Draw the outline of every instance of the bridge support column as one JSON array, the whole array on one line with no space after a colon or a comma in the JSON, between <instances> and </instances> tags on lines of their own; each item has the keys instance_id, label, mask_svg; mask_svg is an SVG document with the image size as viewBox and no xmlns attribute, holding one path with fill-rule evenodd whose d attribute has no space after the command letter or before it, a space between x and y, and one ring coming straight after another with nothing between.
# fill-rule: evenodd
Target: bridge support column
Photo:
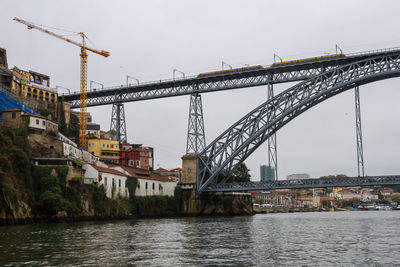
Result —
<instances>
[{"instance_id":1,"label":"bridge support column","mask_svg":"<svg viewBox=\"0 0 400 267\"><path fill-rule=\"evenodd\" d=\"M196 154L203 150L206 144L205 137L204 123L202 105L201 95L197 93L191 94L190 99L189 115L188 124L187 143L186 150L186 154Z\"/></svg>"},{"instance_id":2,"label":"bridge support column","mask_svg":"<svg viewBox=\"0 0 400 267\"><path fill-rule=\"evenodd\" d=\"M270 168L274 168L275 176L275 180L278 180L277 158L277 148L276 137L276 133L275 133L267 140L268 148L268 165ZM267 96L268 100L269 100L274 97L273 83L269 83L268 86L268 91ZM269 78L272 79L272 78L273 77Z\"/></svg>"},{"instance_id":3,"label":"bridge support column","mask_svg":"<svg viewBox=\"0 0 400 267\"><path fill-rule=\"evenodd\" d=\"M112 111L111 123L110 127L110 131L115 131L115 137L120 143L125 142L127 142L127 136L125 119L124 104L122 103L115 103L117 104L113 104Z\"/></svg>"},{"instance_id":4,"label":"bridge support column","mask_svg":"<svg viewBox=\"0 0 400 267\"><path fill-rule=\"evenodd\" d=\"M361 117L360 100L359 91L359 87L357 84L355 87L355 105L356 125L356 131L357 151L357 161L358 173L358 177L363 176L365 176L364 170L363 149L362 134Z\"/></svg>"}]
</instances>

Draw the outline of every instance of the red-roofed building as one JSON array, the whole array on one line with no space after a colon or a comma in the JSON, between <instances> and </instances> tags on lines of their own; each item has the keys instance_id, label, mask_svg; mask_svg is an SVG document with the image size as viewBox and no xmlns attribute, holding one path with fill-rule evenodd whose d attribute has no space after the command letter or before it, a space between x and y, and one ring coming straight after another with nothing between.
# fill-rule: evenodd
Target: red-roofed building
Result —
<instances>
[{"instance_id":1,"label":"red-roofed building","mask_svg":"<svg viewBox=\"0 0 400 267\"><path fill-rule=\"evenodd\" d=\"M172 180L167 177L154 173L150 171L127 166L109 165L109 167L120 172L124 173L124 174L138 179L138 183L137 188L135 194L137 196L141 196L164 195L173 196L175 188L177 185L177 181Z\"/></svg>"},{"instance_id":2,"label":"red-roofed building","mask_svg":"<svg viewBox=\"0 0 400 267\"><path fill-rule=\"evenodd\" d=\"M120 152L120 163L123 165L128 166L135 167L148 170L153 170L154 162L153 152L153 148L149 147L135 147L129 148L125 145L123 146L128 149L122 149Z\"/></svg>"},{"instance_id":3,"label":"red-roofed building","mask_svg":"<svg viewBox=\"0 0 400 267\"><path fill-rule=\"evenodd\" d=\"M127 175L124 173L114 169L106 168L88 164L86 164L82 167L85 171L84 175L85 179L91 179L99 184L104 186L107 198L115 198L118 196L124 197L128 197L129 195L128 189L126 184L127 182Z\"/></svg>"}]
</instances>

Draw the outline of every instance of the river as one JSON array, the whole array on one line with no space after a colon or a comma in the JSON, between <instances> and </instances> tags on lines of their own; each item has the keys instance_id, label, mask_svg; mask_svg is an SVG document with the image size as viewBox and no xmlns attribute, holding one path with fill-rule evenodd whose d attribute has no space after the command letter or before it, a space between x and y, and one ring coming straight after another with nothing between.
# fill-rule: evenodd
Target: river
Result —
<instances>
[{"instance_id":1,"label":"river","mask_svg":"<svg viewBox=\"0 0 400 267\"><path fill-rule=\"evenodd\" d=\"M357 211L355 212L329 212L266 214L244 217L202 217L167 219L142 219L122 221L110 221L56 224L46 224L0 227L0 266L36 265L41 266L65 265L70 266L124 266L128 265L147 266L213 266L217 265L234 266L307 265L329 266L334 265L346 266L350 265L369 266L400 265L400 211Z\"/></svg>"}]
</instances>

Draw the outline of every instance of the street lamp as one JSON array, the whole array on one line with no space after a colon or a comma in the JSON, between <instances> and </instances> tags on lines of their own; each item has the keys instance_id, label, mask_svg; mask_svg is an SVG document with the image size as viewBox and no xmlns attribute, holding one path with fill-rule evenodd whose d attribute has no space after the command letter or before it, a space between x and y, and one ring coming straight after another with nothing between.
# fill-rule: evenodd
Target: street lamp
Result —
<instances>
[{"instance_id":1,"label":"street lamp","mask_svg":"<svg viewBox=\"0 0 400 267\"><path fill-rule=\"evenodd\" d=\"M177 72L181 74L182 74L182 75L185 80L185 74L183 72L176 69L173 69L173 80L175 80L175 75L176 77L175 73Z\"/></svg>"},{"instance_id":2,"label":"street lamp","mask_svg":"<svg viewBox=\"0 0 400 267\"><path fill-rule=\"evenodd\" d=\"M232 66L223 61L222 62L222 70L224 70L224 65L228 66L230 69L233 69Z\"/></svg>"},{"instance_id":3,"label":"street lamp","mask_svg":"<svg viewBox=\"0 0 400 267\"><path fill-rule=\"evenodd\" d=\"M71 91L69 88L68 88L60 86L56 86L56 90L58 91L58 88L67 90L69 95Z\"/></svg>"},{"instance_id":4,"label":"street lamp","mask_svg":"<svg viewBox=\"0 0 400 267\"><path fill-rule=\"evenodd\" d=\"M129 78L130 78L137 81L138 86L139 84L139 79L136 78L128 75L126 77L127 86L131 85L129 83L128 85Z\"/></svg>"},{"instance_id":5,"label":"street lamp","mask_svg":"<svg viewBox=\"0 0 400 267\"><path fill-rule=\"evenodd\" d=\"M277 55L278 54L274 54L274 63L276 63L276 58L280 60L282 62L283 62L282 58Z\"/></svg>"},{"instance_id":6,"label":"street lamp","mask_svg":"<svg viewBox=\"0 0 400 267\"><path fill-rule=\"evenodd\" d=\"M90 83L90 91L92 91L92 86L93 84L97 84L101 86L102 88L103 89L104 89L104 85L95 81L91 80ZM97 89L93 89L94 91Z\"/></svg>"}]
</instances>

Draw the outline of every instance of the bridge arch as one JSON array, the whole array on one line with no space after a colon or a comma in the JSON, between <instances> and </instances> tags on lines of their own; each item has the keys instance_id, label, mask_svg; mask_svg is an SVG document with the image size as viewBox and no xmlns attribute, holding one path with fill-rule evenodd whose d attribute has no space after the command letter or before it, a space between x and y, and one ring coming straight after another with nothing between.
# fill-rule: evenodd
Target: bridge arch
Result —
<instances>
[{"instance_id":1,"label":"bridge arch","mask_svg":"<svg viewBox=\"0 0 400 267\"><path fill-rule=\"evenodd\" d=\"M255 108L225 131L206 147L203 151L198 154L197 163L197 194L207 191L208 185L219 183L225 183L227 179L237 167L273 134L300 114L331 97L357 86L381 80L400 76L400 52L389 54L363 60L335 68L304 81L286 90ZM226 178L217 182L217 177L222 173Z\"/></svg>"}]
</instances>

